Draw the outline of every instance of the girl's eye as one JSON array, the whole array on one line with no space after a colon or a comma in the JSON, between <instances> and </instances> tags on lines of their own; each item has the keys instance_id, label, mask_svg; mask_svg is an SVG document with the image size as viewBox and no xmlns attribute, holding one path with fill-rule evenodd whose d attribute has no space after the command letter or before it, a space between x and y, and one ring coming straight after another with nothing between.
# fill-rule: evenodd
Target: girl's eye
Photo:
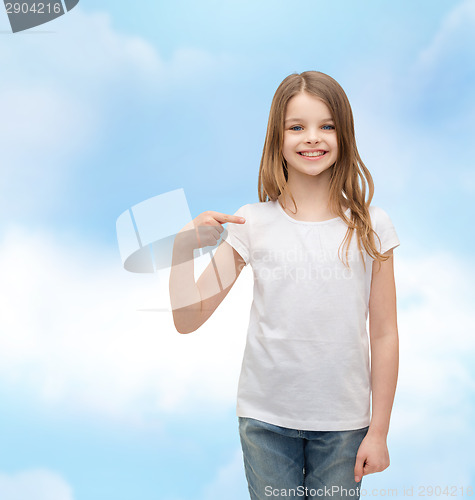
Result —
<instances>
[{"instance_id":1,"label":"girl's eye","mask_svg":"<svg viewBox=\"0 0 475 500\"><path fill-rule=\"evenodd\" d=\"M290 130L295 130L297 128L302 128L301 126L297 125L295 126L290 127ZM332 125L324 125L324 127L331 127L329 128L334 129L336 128Z\"/></svg>"}]
</instances>

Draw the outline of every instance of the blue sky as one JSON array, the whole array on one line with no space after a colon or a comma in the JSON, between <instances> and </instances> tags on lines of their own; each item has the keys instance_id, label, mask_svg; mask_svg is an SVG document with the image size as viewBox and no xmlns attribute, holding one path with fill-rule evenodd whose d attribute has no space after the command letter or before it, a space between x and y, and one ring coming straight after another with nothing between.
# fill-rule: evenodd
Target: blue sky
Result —
<instances>
[{"instance_id":1,"label":"blue sky","mask_svg":"<svg viewBox=\"0 0 475 500\"><path fill-rule=\"evenodd\" d=\"M0 265L2 278L0 288L0 499L5 500L199 500L248 498L235 415L235 396L245 338L253 281L247 268L212 318L193 335L179 336L169 315L138 310L165 306L166 275L140 275L124 271L118 250L115 221L124 210L153 196L183 187L193 218L206 209L233 214L242 204L257 202L257 177L270 104L277 85L290 73L314 69L330 74L343 86L353 107L359 151L375 182L374 203L389 212L402 244L395 252L400 344L400 374L389 439L391 466L382 473L364 477L367 488L399 488L426 485L474 487L474 395L473 235L470 229L475 186L472 144L475 119L475 1L324 2L242 1L217 2L143 2L138 6L118 0L95 3L82 0L74 10L52 22L22 33L10 34L6 13L0 11Z\"/></svg>"}]
</instances>

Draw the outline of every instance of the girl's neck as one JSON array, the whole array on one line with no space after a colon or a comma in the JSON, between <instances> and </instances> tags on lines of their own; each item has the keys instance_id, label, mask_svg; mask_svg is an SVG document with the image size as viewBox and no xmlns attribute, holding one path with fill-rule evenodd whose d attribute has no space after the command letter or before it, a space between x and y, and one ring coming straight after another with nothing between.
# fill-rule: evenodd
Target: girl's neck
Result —
<instances>
[{"instance_id":1,"label":"girl's neck","mask_svg":"<svg viewBox=\"0 0 475 500\"><path fill-rule=\"evenodd\" d=\"M287 185L294 198L298 208L297 217L302 220L323 220L338 216L332 213L329 206L330 171L326 171L317 176L313 177L306 175L298 175L292 176L296 172L289 171L289 176ZM280 194L278 197L286 212L291 216L295 216L295 207L288 193L284 200L284 195ZM343 210L346 210L347 206L343 206Z\"/></svg>"}]
</instances>

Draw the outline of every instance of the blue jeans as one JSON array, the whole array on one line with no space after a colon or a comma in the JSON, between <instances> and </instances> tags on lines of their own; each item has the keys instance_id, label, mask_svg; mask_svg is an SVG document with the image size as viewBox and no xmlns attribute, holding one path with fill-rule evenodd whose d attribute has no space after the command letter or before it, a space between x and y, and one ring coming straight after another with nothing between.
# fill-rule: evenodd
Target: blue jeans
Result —
<instances>
[{"instance_id":1,"label":"blue jeans","mask_svg":"<svg viewBox=\"0 0 475 500\"><path fill-rule=\"evenodd\" d=\"M369 427L354 430L336 431L303 431L277 426L247 417L239 417L239 431L243 453L244 464L251 500L264 500L280 498L291 499L319 499L323 498L359 500L362 480L357 483L354 479L354 470L358 448L366 435Z\"/></svg>"}]
</instances>

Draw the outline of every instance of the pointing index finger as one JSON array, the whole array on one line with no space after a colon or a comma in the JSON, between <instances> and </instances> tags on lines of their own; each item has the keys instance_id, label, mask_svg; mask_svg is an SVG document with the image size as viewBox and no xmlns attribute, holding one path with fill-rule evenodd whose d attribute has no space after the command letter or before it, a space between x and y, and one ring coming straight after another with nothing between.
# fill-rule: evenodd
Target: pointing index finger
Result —
<instances>
[{"instance_id":1,"label":"pointing index finger","mask_svg":"<svg viewBox=\"0 0 475 500\"><path fill-rule=\"evenodd\" d=\"M241 224L245 222L245 218L233 215L224 214L216 212L214 214L214 218L219 222L222 224L229 223L227 222Z\"/></svg>"}]
</instances>

